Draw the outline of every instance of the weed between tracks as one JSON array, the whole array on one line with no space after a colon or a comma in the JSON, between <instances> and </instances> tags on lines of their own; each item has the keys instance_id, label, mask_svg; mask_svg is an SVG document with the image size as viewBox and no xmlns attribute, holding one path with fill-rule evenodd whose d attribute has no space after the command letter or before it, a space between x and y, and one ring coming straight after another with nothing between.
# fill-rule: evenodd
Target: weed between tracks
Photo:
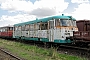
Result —
<instances>
[{"instance_id":1,"label":"weed between tracks","mask_svg":"<svg viewBox=\"0 0 90 60\"><path fill-rule=\"evenodd\" d=\"M31 46L29 45L17 42L7 41L9 40L0 39L0 47L5 48L9 51L15 55L16 55L23 58L27 60L87 60L85 58L75 57L77 56L72 56L64 54L60 54L55 51L57 50L53 48L47 49L41 48L36 46L32 46L31 44Z\"/></svg>"}]
</instances>

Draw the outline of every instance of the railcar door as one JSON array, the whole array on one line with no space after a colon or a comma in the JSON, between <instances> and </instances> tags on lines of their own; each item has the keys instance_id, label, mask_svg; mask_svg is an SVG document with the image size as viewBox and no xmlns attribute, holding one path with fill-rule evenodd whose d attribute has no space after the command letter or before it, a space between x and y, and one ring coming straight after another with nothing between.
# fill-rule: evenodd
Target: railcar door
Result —
<instances>
[{"instance_id":1,"label":"railcar door","mask_svg":"<svg viewBox=\"0 0 90 60\"><path fill-rule=\"evenodd\" d=\"M49 41L52 42L54 41L54 20L50 20L49 23Z\"/></svg>"}]
</instances>

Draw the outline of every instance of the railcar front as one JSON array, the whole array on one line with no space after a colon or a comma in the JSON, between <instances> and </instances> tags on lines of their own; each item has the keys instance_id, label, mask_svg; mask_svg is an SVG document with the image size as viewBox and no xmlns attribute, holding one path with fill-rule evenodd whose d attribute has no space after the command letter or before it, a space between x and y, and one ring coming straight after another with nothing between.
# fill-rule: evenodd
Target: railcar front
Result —
<instances>
[{"instance_id":1,"label":"railcar front","mask_svg":"<svg viewBox=\"0 0 90 60\"><path fill-rule=\"evenodd\" d=\"M74 36L73 35L73 31L78 31L78 29L76 25L76 20L70 16L57 16L60 18L56 19L55 19L51 21L49 21L50 25L49 23L50 27L50 30L49 28L50 34L50 38L49 36L50 40L51 40L56 43L72 43L72 40L70 40L70 37ZM53 21L53 25L52 23ZM53 27L52 28L52 26L53 26Z\"/></svg>"}]
</instances>

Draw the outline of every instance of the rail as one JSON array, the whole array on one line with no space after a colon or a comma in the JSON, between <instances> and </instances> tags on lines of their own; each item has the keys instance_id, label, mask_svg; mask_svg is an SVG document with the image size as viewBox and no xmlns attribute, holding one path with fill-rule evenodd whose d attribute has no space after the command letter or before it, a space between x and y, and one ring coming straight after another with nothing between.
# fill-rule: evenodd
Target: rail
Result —
<instances>
[{"instance_id":1,"label":"rail","mask_svg":"<svg viewBox=\"0 0 90 60\"><path fill-rule=\"evenodd\" d=\"M14 58L18 60L22 60L22 59L12 54L7 51L3 50L5 49L0 48L0 52L1 51L7 54L8 55L9 55Z\"/></svg>"}]
</instances>

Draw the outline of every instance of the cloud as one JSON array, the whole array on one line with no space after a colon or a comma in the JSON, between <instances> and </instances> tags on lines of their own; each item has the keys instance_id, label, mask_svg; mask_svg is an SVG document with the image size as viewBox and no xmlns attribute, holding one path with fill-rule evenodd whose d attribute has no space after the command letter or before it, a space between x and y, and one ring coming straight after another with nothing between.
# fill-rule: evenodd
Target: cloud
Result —
<instances>
[{"instance_id":1,"label":"cloud","mask_svg":"<svg viewBox=\"0 0 90 60\"><path fill-rule=\"evenodd\" d=\"M7 0L0 0L0 4L6 1Z\"/></svg>"},{"instance_id":2,"label":"cloud","mask_svg":"<svg viewBox=\"0 0 90 60\"><path fill-rule=\"evenodd\" d=\"M56 11L49 8L40 8L42 9L38 8L34 10L29 14L36 15L38 17L42 17L46 16L55 15L56 13ZM48 14L48 12L49 12L49 13Z\"/></svg>"},{"instance_id":3,"label":"cloud","mask_svg":"<svg viewBox=\"0 0 90 60\"><path fill-rule=\"evenodd\" d=\"M90 16L89 18L90 14L90 3L81 3L83 4L79 4L77 9L76 7L74 12L72 12L72 16L74 16L77 20L84 19L89 19L90 21Z\"/></svg>"},{"instance_id":4,"label":"cloud","mask_svg":"<svg viewBox=\"0 0 90 60\"><path fill-rule=\"evenodd\" d=\"M64 1L65 0L36 0L34 3L34 5L32 2L24 0L4 0L6 1L2 2L0 8L1 6L1 9L10 11L11 12L18 12L16 11L20 12L18 11L23 12L24 12L31 15L36 15L37 17L41 16L39 17L44 16L52 15L63 12L66 8L67 9L69 3ZM48 12L49 12L49 13L48 14Z\"/></svg>"},{"instance_id":5,"label":"cloud","mask_svg":"<svg viewBox=\"0 0 90 60\"><path fill-rule=\"evenodd\" d=\"M32 12L29 13L37 16L39 17L44 16L56 15L55 14L63 12L66 8L67 9L69 3L65 2L63 1L65 0L38 0L40 1L36 1L34 4L34 8L35 7ZM62 8L62 6L63 6L63 7ZM49 13L48 14L48 12L49 12Z\"/></svg>"},{"instance_id":6,"label":"cloud","mask_svg":"<svg viewBox=\"0 0 90 60\"><path fill-rule=\"evenodd\" d=\"M71 0L72 3L77 3L78 7L73 9L76 11L69 13L65 13L65 15L70 15L74 17L75 18L77 19L75 20L84 20L82 19L90 20L90 16L89 18L90 14L90 1L88 0Z\"/></svg>"},{"instance_id":7,"label":"cloud","mask_svg":"<svg viewBox=\"0 0 90 60\"><path fill-rule=\"evenodd\" d=\"M11 25L23 22L34 20L36 19L36 16L32 15L24 14L23 15L19 14L15 16L13 16L3 15L0 19L0 24L1 22L0 26L4 26Z\"/></svg>"},{"instance_id":8,"label":"cloud","mask_svg":"<svg viewBox=\"0 0 90 60\"><path fill-rule=\"evenodd\" d=\"M72 3L76 3L80 4L81 3L86 3L90 1L88 0L71 0Z\"/></svg>"},{"instance_id":9,"label":"cloud","mask_svg":"<svg viewBox=\"0 0 90 60\"><path fill-rule=\"evenodd\" d=\"M6 15L2 15L0 18L0 26L12 25L18 23L29 21L34 20L34 19L43 17L48 16L55 15L61 13L66 9L67 9L69 3L64 1L65 0L37 0L33 3L29 0L25 1L27 0L0 0L0 7L3 11L4 10L8 11L8 13L13 14L13 13L17 13L17 15L13 16L8 16L8 14Z\"/></svg>"},{"instance_id":10,"label":"cloud","mask_svg":"<svg viewBox=\"0 0 90 60\"><path fill-rule=\"evenodd\" d=\"M24 22L36 19L36 17L39 18L47 16L55 15L59 15L60 14L66 9L67 9L69 3L64 1L65 0L37 0L33 3L29 0L25 1L27 0L0 0L0 8L4 10L6 10L10 13L15 12L21 12L14 16L8 16L8 14L6 15L2 15L2 17L0 19L0 26L5 25L13 24L21 22ZM90 11L89 13L90 9L90 2L87 0L71 0L72 3L77 3L78 5L78 7L73 9L75 9L75 11L70 13L65 13L65 15L71 15L77 19L77 20L84 19L90 19L89 15L90 17ZM21 14L22 13L24 14Z\"/></svg>"},{"instance_id":11,"label":"cloud","mask_svg":"<svg viewBox=\"0 0 90 60\"><path fill-rule=\"evenodd\" d=\"M10 11L14 12L21 11L27 11L27 12L32 10L33 5L30 1L20 0L7 0L1 3L1 9Z\"/></svg>"}]
</instances>

